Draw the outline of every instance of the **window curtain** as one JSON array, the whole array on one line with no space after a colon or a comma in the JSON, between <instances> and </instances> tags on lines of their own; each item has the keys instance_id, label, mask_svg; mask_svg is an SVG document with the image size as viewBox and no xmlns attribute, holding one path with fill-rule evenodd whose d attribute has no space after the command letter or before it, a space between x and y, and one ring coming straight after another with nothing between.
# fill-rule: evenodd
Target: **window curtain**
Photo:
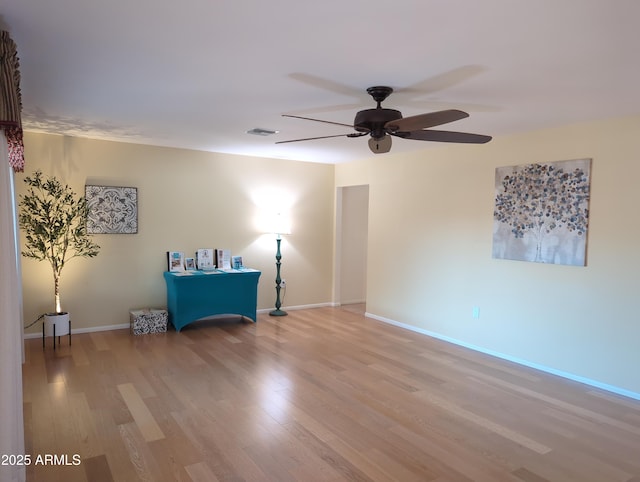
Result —
<instances>
[{"instance_id":1,"label":"window curtain","mask_svg":"<svg viewBox=\"0 0 640 482\"><path fill-rule=\"evenodd\" d=\"M22 172L24 168L24 151L21 118L21 103L20 80L19 62L16 45L6 31L0 31L0 126L5 132L7 144L3 151L8 153L8 161L15 171Z\"/></svg>"},{"instance_id":2,"label":"window curtain","mask_svg":"<svg viewBox=\"0 0 640 482\"><path fill-rule=\"evenodd\" d=\"M14 182L14 171L22 171L24 167L24 154L20 116L21 107L20 100L18 61L15 45L6 32L0 31L0 257L2 269L0 269L0 454L10 454L17 455L25 453L22 385L23 339L22 289ZM0 480L10 482L23 482L27 479L24 466L0 464Z\"/></svg>"},{"instance_id":3,"label":"window curtain","mask_svg":"<svg viewBox=\"0 0 640 482\"><path fill-rule=\"evenodd\" d=\"M4 133L0 133L0 257L3 266L0 272L0 428L0 454L24 454L25 447L24 440L22 378L23 347L21 274L18 250L13 170L8 161L8 144ZM0 480L10 482L25 481L25 467L5 465L0 465Z\"/></svg>"}]
</instances>

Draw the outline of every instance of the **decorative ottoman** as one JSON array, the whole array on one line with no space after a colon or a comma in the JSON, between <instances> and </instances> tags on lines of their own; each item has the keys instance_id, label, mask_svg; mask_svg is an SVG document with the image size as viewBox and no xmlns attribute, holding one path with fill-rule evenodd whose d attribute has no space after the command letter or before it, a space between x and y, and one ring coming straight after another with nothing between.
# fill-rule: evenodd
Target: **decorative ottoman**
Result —
<instances>
[{"instance_id":1,"label":"decorative ottoman","mask_svg":"<svg viewBox=\"0 0 640 482\"><path fill-rule=\"evenodd\" d=\"M156 309L142 309L130 311L130 324L131 332L135 335L154 333L166 332L167 330L168 315L166 310Z\"/></svg>"}]
</instances>

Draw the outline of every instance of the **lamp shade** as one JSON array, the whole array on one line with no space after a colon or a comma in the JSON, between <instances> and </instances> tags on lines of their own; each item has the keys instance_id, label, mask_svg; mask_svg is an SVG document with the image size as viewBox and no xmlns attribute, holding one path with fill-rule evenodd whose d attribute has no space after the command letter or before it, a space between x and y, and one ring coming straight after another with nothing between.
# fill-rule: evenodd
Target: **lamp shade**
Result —
<instances>
[{"instance_id":1,"label":"lamp shade","mask_svg":"<svg viewBox=\"0 0 640 482\"><path fill-rule=\"evenodd\" d=\"M291 234L291 228L290 221L287 216L285 216L281 213L274 213L266 220L265 227L265 232L280 235L287 234Z\"/></svg>"}]
</instances>

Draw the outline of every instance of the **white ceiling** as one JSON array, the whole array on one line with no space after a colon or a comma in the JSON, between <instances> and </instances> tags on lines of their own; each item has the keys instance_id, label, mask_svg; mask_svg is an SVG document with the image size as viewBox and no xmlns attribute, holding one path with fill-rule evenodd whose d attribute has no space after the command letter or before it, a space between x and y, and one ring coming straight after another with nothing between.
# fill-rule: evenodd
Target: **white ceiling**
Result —
<instances>
[{"instance_id":1,"label":"white ceiling","mask_svg":"<svg viewBox=\"0 0 640 482\"><path fill-rule=\"evenodd\" d=\"M581 121L640 114L640 3L636 0L403 0L325 0L313 2L297 0L183 0L177 3L164 0L0 0L0 24L18 44L22 78L23 123L26 130L228 153L334 163L371 156L365 139L336 138L278 145L274 141L353 132L348 128L280 116L286 113L351 124L356 111L375 105L364 89L374 85L389 85L396 90L382 106L401 110L404 116L448 108L467 110L471 117L448 125L446 129L498 136ZM407 152L440 144L394 138L393 152ZM251 128L279 130L278 135L263 137L245 134Z\"/></svg>"}]
</instances>

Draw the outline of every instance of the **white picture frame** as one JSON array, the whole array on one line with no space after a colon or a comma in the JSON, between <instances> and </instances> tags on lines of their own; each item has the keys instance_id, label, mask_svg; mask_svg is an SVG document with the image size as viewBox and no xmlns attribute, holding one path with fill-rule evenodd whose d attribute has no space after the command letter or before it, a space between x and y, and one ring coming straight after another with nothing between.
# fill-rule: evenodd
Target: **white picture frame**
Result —
<instances>
[{"instance_id":1,"label":"white picture frame","mask_svg":"<svg viewBox=\"0 0 640 482\"><path fill-rule=\"evenodd\" d=\"M229 249L216 249L216 264L219 269L231 269L231 253Z\"/></svg>"},{"instance_id":2,"label":"white picture frame","mask_svg":"<svg viewBox=\"0 0 640 482\"><path fill-rule=\"evenodd\" d=\"M243 264L243 260L242 256L232 256L231 261L232 259L231 266L234 269L241 269L245 266Z\"/></svg>"},{"instance_id":3,"label":"white picture frame","mask_svg":"<svg viewBox=\"0 0 640 482\"><path fill-rule=\"evenodd\" d=\"M167 251L168 267L168 272L183 272L185 268L184 259L184 253L177 251Z\"/></svg>"}]
</instances>

